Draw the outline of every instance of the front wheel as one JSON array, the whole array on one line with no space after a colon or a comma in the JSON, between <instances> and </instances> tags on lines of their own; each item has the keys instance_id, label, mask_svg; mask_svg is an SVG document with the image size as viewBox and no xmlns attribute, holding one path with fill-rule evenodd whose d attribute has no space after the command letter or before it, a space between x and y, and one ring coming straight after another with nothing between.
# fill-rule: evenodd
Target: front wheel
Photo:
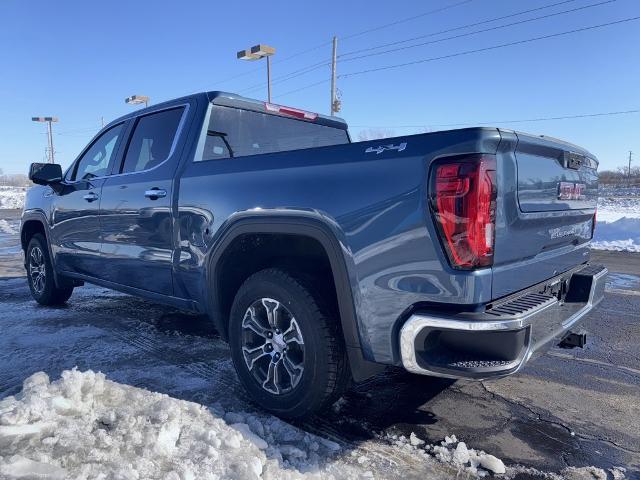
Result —
<instances>
[{"instance_id":1,"label":"front wheel","mask_svg":"<svg viewBox=\"0 0 640 480\"><path fill-rule=\"evenodd\" d=\"M231 309L229 339L233 361L241 382L256 402L266 409L284 418L300 418L322 409L334 402L343 392L350 377L344 345L337 321L323 306L322 300L316 293L314 289L284 270L272 268L258 272L247 279L238 291Z\"/></svg>"},{"instance_id":2,"label":"front wheel","mask_svg":"<svg viewBox=\"0 0 640 480\"><path fill-rule=\"evenodd\" d=\"M60 288L56 286L53 274L53 267L50 259L46 241L42 234L35 234L31 239L28 245L26 253L26 265L28 282L32 296L40 305L50 306L59 305L65 303L70 297L73 291L73 287L68 287Z\"/></svg>"}]
</instances>

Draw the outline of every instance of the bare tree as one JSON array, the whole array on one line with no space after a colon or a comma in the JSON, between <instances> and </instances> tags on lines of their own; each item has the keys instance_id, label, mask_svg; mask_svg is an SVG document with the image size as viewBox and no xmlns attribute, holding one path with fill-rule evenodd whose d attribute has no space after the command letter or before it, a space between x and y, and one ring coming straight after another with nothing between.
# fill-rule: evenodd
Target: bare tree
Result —
<instances>
[{"instance_id":1,"label":"bare tree","mask_svg":"<svg viewBox=\"0 0 640 480\"><path fill-rule=\"evenodd\" d=\"M18 187L29 186L30 182L27 176L23 174L2 174L0 171L0 186L14 186Z\"/></svg>"},{"instance_id":2,"label":"bare tree","mask_svg":"<svg viewBox=\"0 0 640 480\"><path fill-rule=\"evenodd\" d=\"M627 166L621 167L620 166L615 170L603 170L599 172L599 181L601 184L612 185L625 185L629 184L634 185L640 185L640 166L632 166L630 173Z\"/></svg>"}]
</instances>

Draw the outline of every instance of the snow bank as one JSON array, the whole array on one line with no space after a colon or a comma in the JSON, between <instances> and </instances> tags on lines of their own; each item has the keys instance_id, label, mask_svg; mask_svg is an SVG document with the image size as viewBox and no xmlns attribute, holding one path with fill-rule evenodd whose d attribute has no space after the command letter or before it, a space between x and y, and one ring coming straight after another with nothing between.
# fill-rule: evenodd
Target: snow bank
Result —
<instances>
[{"instance_id":1,"label":"snow bank","mask_svg":"<svg viewBox=\"0 0 640 480\"><path fill-rule=\"evenodd\" d=\"M18 187L0 186L0 209L22 209L24 205L27 187Z\"/></svg>"},{"instance_id":2,"label":"snow bank","mask_svg":"<svg viewBox=\"0 0 640 480\"><path fill-rule=\"evenodd\" d=\"M600 198L598 202L597 223L591 247L592 249L640 252L640 197L636 196L617 197L608 196Z\"/></svg>"},{"instance_id":3,"label":"snow bank","mask_svg":"<svg viewBox=\"0 0 640 480\"><path fill-rule=\"evenodd\" d=\"M636 215L634 212L626 212L608 210L602 211L598 211L598 219L591 247L595 249L640 252L640 208Z\"/></svg>"},{"instance_id":4,"label":"snow bank","mask_svg":"<svg viewBox=\"0 0 640 480\"><path fill-rule=\"evenodd\" d=\"M592 243L592 248L596 249L640 252L640 218L631 218L624 216L608 222L604 220L602 221L598 220ZM610 214L609 219L614 218Z\"/></svg>"},{"instance_id":5,"label":"snow bank","mask_svg":"<svg viewBox=\"0 0 640 480\"><path fill-rule=\"evenodd\" d=\"M18 230L17 230L4 219L0 219L0 232L5 234L14 235L18 234Z\"/></svg>"},{"instance_id":6,"label":"snow bank","mask_svg":"<svg viewBox=\"0 0 640 480\"><path fill-rule=\"evenodd\" d=\"M24 380L22 393L0 400L0 478L86 479L90 478L165 479L254 479L335 478L320 462L340 449L337 444L325 445L322 440L272 417L258 417L243 413L225 412L217 405L209 409L204 406L106 380L102 373L81 372L74 370L62 372L62 378L52 383L43 371ZM349 465L339 465L340 478L356 478Z\"/></svg>"}]
</instances>

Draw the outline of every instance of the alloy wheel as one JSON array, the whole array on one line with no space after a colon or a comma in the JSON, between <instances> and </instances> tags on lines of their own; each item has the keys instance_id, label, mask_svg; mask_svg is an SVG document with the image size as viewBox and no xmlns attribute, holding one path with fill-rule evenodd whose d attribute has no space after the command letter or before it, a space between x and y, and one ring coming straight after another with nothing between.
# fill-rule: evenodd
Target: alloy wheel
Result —
<instances>
[{"instance_id":1,"label":"alloy wheel","mask_svg":"<svg viewBox=\"0 0 640 480\"><path fill-rule=\"evenodd\" d=\"M39 246L35 246L30 250L29 263L29 273L33 289L37 294L41 294L44 291L46 283L46 271L44 254Z\"/></svg>"},{"instance_id":2,"label":"alloy wheel","mask_svg":"<svg viewBox=\"0 0 640 480\"><path fill-rule=\"evenodd\" d=\"M290 311L279 301L269 298L259 298L246 310L242 323L242 350L245 364L253 377L265 390L272 394L281 395L292 391L299 383L304 372L304 340L298 323Z\"/></svg>"}]
</instances>

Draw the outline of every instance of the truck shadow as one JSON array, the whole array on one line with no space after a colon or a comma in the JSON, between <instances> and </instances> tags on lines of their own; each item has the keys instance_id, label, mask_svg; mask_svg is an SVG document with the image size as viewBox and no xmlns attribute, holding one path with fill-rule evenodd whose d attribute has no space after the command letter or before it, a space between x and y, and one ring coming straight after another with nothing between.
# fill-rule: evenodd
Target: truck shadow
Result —
<instances>
[{"instance_id":1,"label":"truck shadow","mask_svg":"<svg viewBox=\"0 0 640 480\"><path fill-rule=\"evenodd\" d=\"M388 367L385 371L359 384L352 384L342 397L330 408L311 418L290 423L310 433L332 435L350 443L355 443L376 438L392 427L398 431L411 431L412 427L421 427L421 431L438 422L437 415L425 408L435 398L454 384L454 380L427 377L411 374L398 367ZM187 314L176 310L167 309L159 315L146 317L139 320L152 325L159 331L168 335L190 335L206 341L216 340L221 341L208 316ZM249 403L257 410L263 411L249 399L240 385L228 394L234 393ZM440 441L440 437L425 440Z\"/></svg>"},{"instance_id":2,"label":"truck shadow","mask_svg":"<svg viewBox=\"0 0 640 480\"><path fill-rule=\"evenodd\" d=\"M273 441L278 445L305 445L307 433L338 443L341 447L338 452L320 442L320 451L308 451L320 467L338 462L354 463L351 452L357 449L362 455L381 446L386 453L391 448L388 441L376 442L392 427L404 424L409 432L419 425L427 426L436 423L436 416L421 407L449 387L451 382L410 375L397 368L391 368L361 384L352 386L340 400L329 409L303 421L280 422L252 402L235 375L227 345L220 339L209 317L185 312L97 287L80 288L65 307L54 309L42 307L29 300L25 278L4 281L8 312L0 322L6 327L5 337L0 341L0 365L0 398L20 393L22 380L34 372L44 370L52 380L58 379L62 371L72 369L102 371L110 380L204 405L211 413L230 424L260 420L264 425L277 426ZM399 471L389 473L385 478L396 478L407 471L422 471L427 465L403 462ZM299 470L295 458L275 458L284 469ZM10 317L22 318L12 322Z\"/></svg>"},{"instance_id":3,"label":"truck shadow","mask_svg":"<svg viewBox=\"0 0 640 480\"><path fill-rule=\"evenodd\" d=\"M344 428L340 431L350 440L367 439L372 438L372 431L383 431L390 427L403 424L410 425L430 425L437 422L436 415L422 407L456 382L452 380L410 374L400 367L389 367L381 373L361 383L351 385L340 400L318 417ZM187 335L197 337L205 341L214 339L222 342L210 319L205 315L196 315L154 305L150 305L150 309L157 310L155 315L149 315L138 320L153 326L159 333L167 335ZM295 423L303 428L307 423L318 424L318 419ZM138 303L147 301L127 297Z\"/></svg>"}]
</instances>

